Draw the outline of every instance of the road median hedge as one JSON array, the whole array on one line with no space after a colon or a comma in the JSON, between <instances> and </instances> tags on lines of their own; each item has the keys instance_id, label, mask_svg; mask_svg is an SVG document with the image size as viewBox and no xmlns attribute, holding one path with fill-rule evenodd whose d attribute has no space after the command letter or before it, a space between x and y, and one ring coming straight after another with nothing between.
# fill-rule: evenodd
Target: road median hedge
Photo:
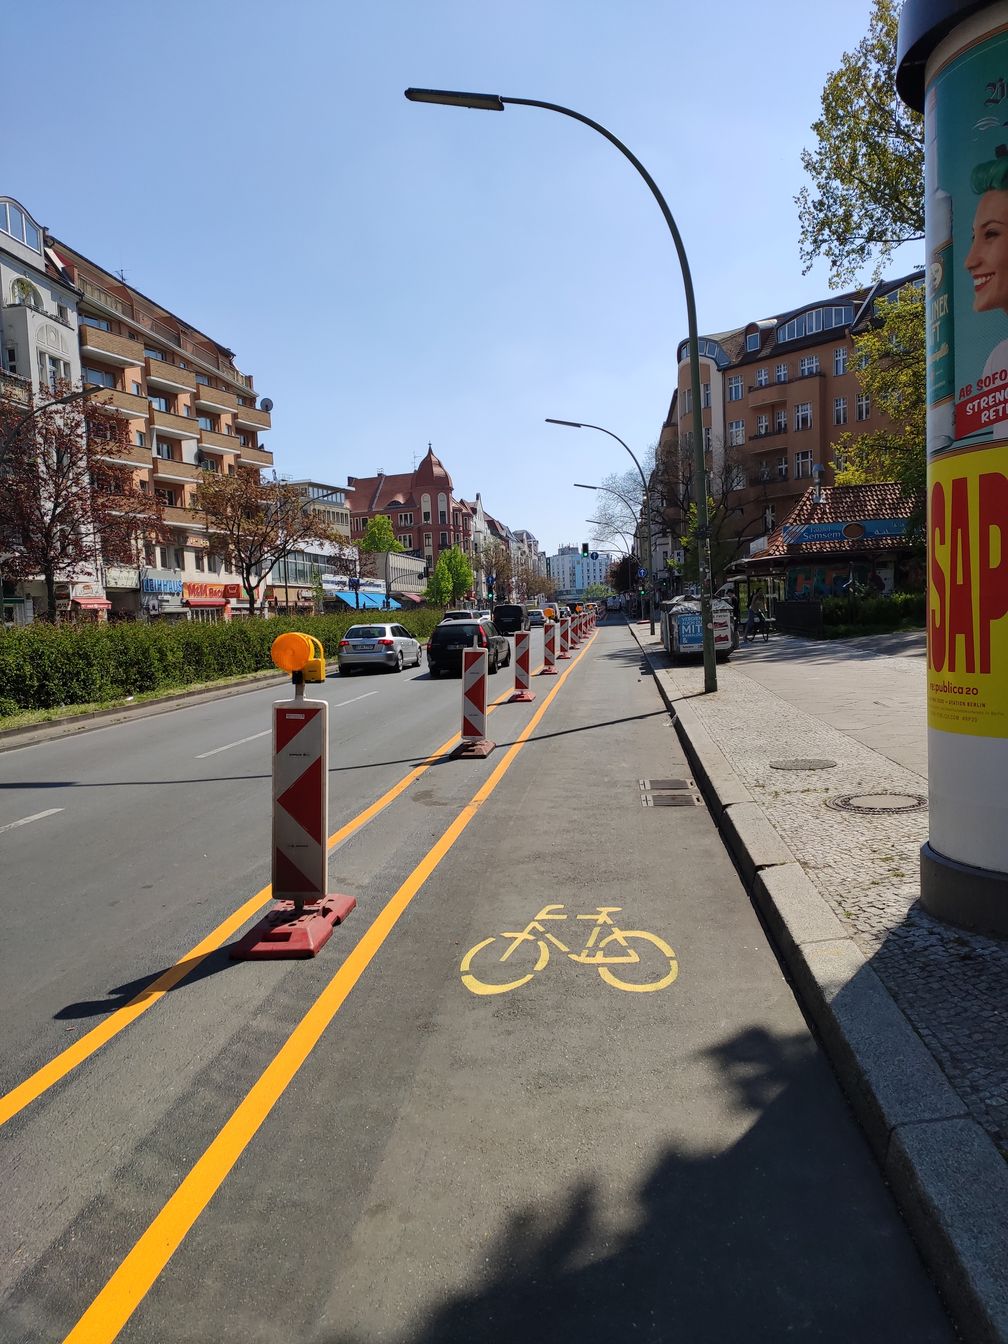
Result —
<instances>
[{"instance_id":1,"label":"road median hedge","mask_svg":"<svg viewBox=\"0 0 1008 1344\"><path fill-rule=\"evenodd\" d=\"M339 640L351 625L377 623L391 618L386 613L349 611L331 615L259 619L237 618L229 622L208 624L194 621L141 623L123 622L110 625L36 623L0 632L0 717L28 710L51 709L66 705L100 704L130 696L180 690L195 685L271 669L270 644L285 630L300 630L319 638L334 664ZM424 643L442 615L439 610L428 608L395 614L394 619Z\"/></svg>"}]
</instances>

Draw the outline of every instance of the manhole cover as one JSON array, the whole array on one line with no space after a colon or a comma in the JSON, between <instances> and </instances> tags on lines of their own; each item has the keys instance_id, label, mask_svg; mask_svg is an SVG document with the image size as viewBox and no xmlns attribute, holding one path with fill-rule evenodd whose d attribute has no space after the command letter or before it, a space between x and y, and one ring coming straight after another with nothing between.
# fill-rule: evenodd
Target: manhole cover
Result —
<instances>
[{"instance_id":1,"label":"manhole cover","mask_svg":"<svg viewBox=\"0 0 1008 1344\"><path fill-rule=\"evenodd\" d=\"M667 793L646 794L642 795L642 804L646 807L680 807L697 806L697 800L690 793Z\"/></svg>"},{"instance_id":2,"label":"manhole cover","mask_svg":"<svg viewBox=\"0 0 1008 1344\"><path fill-rule=\"evenodd\" d=\"M665 779L663 780L640 780L639 784L642 791L652 790L667 791L676 791L687 790L691 787L689 781L685 779Z\"/></svg>"},{"instance_id":3,"label":"manhole cover","mask_svg":"<svg viewBox=\"0 0 1008 1344\"><path fill-rule=\"evenodd\" d=\"M800 771L815 771L836 768L837 761L826 758L795 758L782 760L770 761L770 767L777 770Z\"/></svg>"},{"instance_id":4,"label":"manhole cover","mask_svg":"<svg viewBox=\"0 0 1008 1344\"><path fill-rule=\"evenodd\" d=\"M928 802L927 798L919 794L903 793L866 793L864 794L846 794L827 800L827 806L839 810L865 815L887 815L912 812L925 809Z\"/></svg>"}]
</instances>

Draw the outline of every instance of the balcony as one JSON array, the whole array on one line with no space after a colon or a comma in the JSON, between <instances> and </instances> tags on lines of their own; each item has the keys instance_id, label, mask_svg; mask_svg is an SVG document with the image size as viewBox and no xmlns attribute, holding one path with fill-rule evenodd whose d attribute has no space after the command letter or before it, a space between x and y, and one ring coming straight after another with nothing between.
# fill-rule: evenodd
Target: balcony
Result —
<instances>
[{"instance_id":1,"label":"balcony","mask_svg":"<svg viewBox=\"0 0 1008 1344\"><path fill-rule=\"evenodd\" d=\"M154 430L165 437L180 439L198 439L199 431L197 423L194 419L167 412L161 411L151 408L150 413L151 420Z\"/></svg>"},{"instance_id":2,"label":"balcony","mask_svg":"<svg viewBox=\"0 0 1008 1344\"><path fill-rule=\"evenodd\" d=\"M152 462L150 449L131 445L121 448L117 448L107 453L98 455L103 461L140 468L151 468Z\"/></svg>"},{"instance_id":3,"label":"balcony","mask_svg":"<svg viewBox=\"0 0 1008 1344\"><path fill-rule=\"evenodd\" d=\"M200 446L215 453L225 452L236 455L240 453L244 456L246 450L242 448L239 441L235 436L207 430L200 429Z\"/></svg>"},{"instance_id":4,"label":"balcony","mask_svg":"<svg viewBox=\"0 0 1008 1344\"><path fill-rule=\"evenodd\" d=\"M241 464L268 467L273 465L273 453L255 448L238 446Z\"/></svg>"},{"instance_id":5,"label":"balcony","mask_svg":"<svg viewBox=\"0 0 1008 1344\"><path fill-rule=\"evenodd\" d=\"M236 425L257 430L267 430L271 428L271 422L270 413L251 407L237 405L235 412L235 421Z\"/></svg>"},{"instance_id":6,"label":"balcony","mask_svg":"<svg viewBox=\"0 0 1008 1344\"><path fill-rule=\"evenodd\" d=\"M82 357L91 354L101 362L122 367L142 367L144 362L143 348L139 341L135 341L82 323L79 330Z\"/></svg>"},{"instance_id":7,"label":"balcony","mask_svg":"<svg viewBox=\"0 0 1008 1344\"><path fill-rule=\"evenodd\" d=\"M766 387L750 386L749 391L749 407L756 408L778 404L787 401L788 390L790 385L786 383L772 384Z\"/></svg>"},{"instance_id":8,"label":"balcony","mask_svg":"<svg viewBox=\"0 0 1008 1344\"><path fill-rule=\"evenodd\" d=\"M148 386L180 391L192 392L196 387L195 375L191 372L167 361L145 357L144 362L145 373Z\"/></svg>"},{"instance_id":9,"label":"balcony","mask_svg":"<svg viewBox=\"0 0 1008 1344\"><path fill-rule=\"evenodd\" d=\"M195 515L190 509L171 505L165 505L163 511L164 520L166 524L191 529L199 525L199 514Z\"/></svg>"},{"instance_id":10,"label":"balcony","mask_svg":"<svg viewBox=\"0 0 1008 1344\"><path fill-rule=\"evenodd\" d=\"M236 394L216 388L209 387L197 381L196 386L196 404L200 409L220 412L233 413L237 410L238 402Z\"/></svg>"},{"instance_id":11,"label":"balcony","mask_svg":"<svg viewBox=\"0 0 1008 1344\"><path fill-rule=\"evenodd\" d=\"M179 461L165 459L155 456L153 459L155 482L171 482L196 484L203 478L200 467Z\"/></svg>"},{"instance_id":12,"label":"balcony","mask_svg":"<svg viewBox=\"0 0 1008 1344\"><path fill-rule=\"evenodd\" d=\"M102 392L95 393L91 399L94 403L102 406L112 413L132 419L146 419L150 410L149 402L146 397L116 389L107 389Z\"/></svg>"},{"instance_id":13,"label":"balcony","mask_svg":"<svg viewBox=\"0 0 1008 1344\"><path fill-rule=\"evenodd\" d=\"M18 375L0 371L0 399L21 404L27 406L31 401L32 386L29 380L22 378Z\"/></svg>"}]
</instances>

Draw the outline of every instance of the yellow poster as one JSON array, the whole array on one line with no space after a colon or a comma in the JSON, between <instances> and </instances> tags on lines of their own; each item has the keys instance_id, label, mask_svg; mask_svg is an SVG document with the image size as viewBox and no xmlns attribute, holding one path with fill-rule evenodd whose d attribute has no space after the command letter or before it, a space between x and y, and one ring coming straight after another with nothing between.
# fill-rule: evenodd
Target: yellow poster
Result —
<instances>
[{"instance_id":1,"label":"yellow poster","mask_svg":"<svg viewBox=\"0 0 1008 1344\"><path fill-rule=\"evenodd\" d=\"M948 732L989 737L1008 737L1008 444L932 456L929 465L928 494L928 726Z\"/></svg>"}]
</instances>

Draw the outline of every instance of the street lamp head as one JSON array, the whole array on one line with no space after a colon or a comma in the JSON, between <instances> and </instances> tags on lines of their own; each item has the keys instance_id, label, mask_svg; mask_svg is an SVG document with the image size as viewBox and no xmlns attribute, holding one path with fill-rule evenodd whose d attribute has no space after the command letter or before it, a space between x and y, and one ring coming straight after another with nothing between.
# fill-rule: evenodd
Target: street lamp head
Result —
<instances>
[{"instance_id":1,"label":"street lamp head","mask_svg":"<svg viewBox=\"0 0 1008 1344\"><path fill-rule=\"evenodd\" d=\"M579 483L573 483L575 488L581 488L596 491L601 487L594 485Z\"/></svg>"},{"instance_id":2,"label":"street lamp head","mask_svg":"<svg viewBox=\"0 0 1008 1344\"><path fill-rule=\"evenodd\" d=\"M546 417L544 422L556 425L577 428L581 428L585 426L580 422L574 422L567 420Z\"/></svg>"},{"instance_id":3,"label":"street lamp head","mask_svg":"<svg viewBox=\"0 0 1008 1344\"><path fill-rule=\"evenodd\" d=\"M412 88L405 89L405 97L410 101L485 110L504 111L504 100L499 95L443 90Z\"/></svg>"}]
</instances>

